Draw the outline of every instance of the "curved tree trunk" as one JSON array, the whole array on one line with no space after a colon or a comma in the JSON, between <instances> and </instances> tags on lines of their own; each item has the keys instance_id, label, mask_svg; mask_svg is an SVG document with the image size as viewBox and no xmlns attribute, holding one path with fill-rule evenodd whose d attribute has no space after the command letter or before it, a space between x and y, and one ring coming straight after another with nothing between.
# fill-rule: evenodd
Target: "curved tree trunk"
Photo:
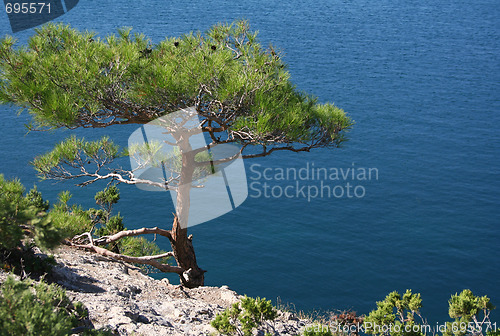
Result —
<instances>
[{"instance_id":1,"label":"curved tree trunk","mask_svg":"<svg viewBox=\"0 0 500 336\"><path fill-rule=\"evenodd\" d=\"M182 160L182 165L179 186L177 192L177 213L174 219L173 226L171 232L172 237L171 242L172 248L177 264L185 270L180 276L181 283L189 288L192 288L204 285L204 273L206 272L198 267L194 250L192 243L192 238L187 236L187 230L189 217L190 201L190 193L195 165L195 156L189 143L189 138L185 139L181 137L177 142L181 150Z\"/></svg>"},{"instance_id":2,"label":"curved tree trunk","mask_svg":"<svg viewBox=\"0 0 500 336\"><path fill-rule=\"evenodd\" d=\"M204 285L204 273L206 272L198 267L191 237L187 237L187 228L181 228L177 215L174 219L173 227L171 232L172 236L171 245L177 264L185 270L182 274L179 274L180 278L182 284L189 288L199 287Z\"/></svg>"}]
</instances>

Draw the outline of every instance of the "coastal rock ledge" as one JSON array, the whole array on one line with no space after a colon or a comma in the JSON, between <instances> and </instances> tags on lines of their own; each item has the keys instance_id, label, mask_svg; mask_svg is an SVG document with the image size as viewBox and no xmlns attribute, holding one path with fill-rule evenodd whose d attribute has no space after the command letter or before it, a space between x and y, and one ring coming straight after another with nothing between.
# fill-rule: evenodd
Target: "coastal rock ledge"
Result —
<instances>
[{"instance_id":1,"label":"coastal rock ledge","mask_svg":"<svg viewBox=\"0 0 500 336\"><path fill-rule=\"evenodd\" d=\"M58 264L53 268L55 281L66 289L68 295L71 299L82 302L89 311L89 326L96 328L108 327L119 335L145 335L149 336L176 335L216 335L214 328L209 325L215 316L233 303L239 300L241 296L227 287L203 287L191 289L178 285L171 285L167 279L157 280L143 274L135 267L129 264L112 260L98 255L68 247L62 247L53 252ZM298 335L308 321L300 319L292 313L280 311L276 320L271 323L277 335ZM3 272L0 276L0 283L6 278L7 274Z\"/></svg>"}]
</instances>

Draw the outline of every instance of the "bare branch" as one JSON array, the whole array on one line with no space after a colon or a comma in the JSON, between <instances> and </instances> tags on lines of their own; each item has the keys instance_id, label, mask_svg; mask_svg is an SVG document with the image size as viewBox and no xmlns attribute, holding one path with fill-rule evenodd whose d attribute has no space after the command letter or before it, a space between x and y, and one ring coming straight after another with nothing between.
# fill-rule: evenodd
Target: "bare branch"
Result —
<instances>
[{"instance_id":1,"label":"bare branch","mask_svg":"<svg viewBox=\"0 0 500 336\"><path fill-rule=\"evenodd\" d=\"M119 182L132 185L139 184L144 184L154 186L165 190L174 188L168 186L169 181L161 182L155 182L148 180L141 179L133 177L129 179L125 179L121 174L115 173L110 173L105 175L101 175L96 173L86 173L77 175L76 176L66 177L68 179L72 179L82 177L90 177L94 178L76 185L79 186L85 186L91 184L100 180L109 179L113 179Z\"/></svg>"},{"instance_id":2,"label":"bare branch","mask_svg":"<svg viewBox=\"0 0 500 336\"><path fill-rule=\"evenodd\" d=\"M178 266L173 266L161 263L154 259L165 257L170 253L154 256L134 257L116 253L100 247L89 244L85 245L80 245L71 243L71 245L77 247L85 249L113 259L120 260L131 263L144 264L152 266L164 272L174 273L181 274L184 272L184 269Z\"/></svg>"},{"instance_id":3,"label":"bare branch","mask_svg":"<svg viewBox=\"0 0 500 336\"><path fill-rule=\"evenodd\" d=\"M90 232L85 233L75 237L69 243L70 245L88 250L110 258L127 262L139 264L144 264L152 266L164 272L183 274L184 270L182 267L169 265L158 262L156 259L158 259L175 256L172 251L157 255L149 256L134 257L113 252L96 245L105 245L119 240L123 238L145 234L158 234L167 237L170 241L172 238L170 231L161 229L155 227L153 228L144 228L133 230L128 230L122 231L110 236L104 236L97 239L93 239ZM74 243L84 237L88 238L89 244Z\"/></svg>"},{"instance_id":4,"label":"bare branch","mask_svg":"<svg viewBox=\"0 0 500 336\"><path fill-rule=\"evenodd\" d=\"M123 238L126 237L136 236L144 234L157 234L165 237L172 241L171 231L158 228L157 226L153 228L144 228L133 230L127 230L121 231L113 235L109 236L104 236L94 240L95 245L101 245L108 244Z\"/></svg>"},{"instance_id":5,"label":"bare branch","mask_svg":"<svg viewBox=\"0 0 500 336\"><path fill-rule=\"evenodd\" d=\"M318 146L313 145L309 145L304 147L296 148L292 146L276 147L271 148L273 149L268 150L264 146L264 150L260 153L254 154L250 154L242 155L242 158L247 159L245 158L250 158L263 157L269 155L274 151L287 150L295 152L301 152L303 151L308 152L312 149L318 147Z\"/></svg>"}]
</instances>

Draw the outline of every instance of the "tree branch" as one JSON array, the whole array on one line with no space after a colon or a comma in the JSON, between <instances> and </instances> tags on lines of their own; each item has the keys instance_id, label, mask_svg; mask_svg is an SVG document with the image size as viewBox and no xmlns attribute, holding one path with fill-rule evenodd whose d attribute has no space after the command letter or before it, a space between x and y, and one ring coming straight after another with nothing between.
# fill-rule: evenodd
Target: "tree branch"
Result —
<instances>
[{"instance_id":1,"label":"tree branch","mask_svg":"<svg viewBox=\"0 0 500 336\"><path fill-rule=\"evenodd\" d=\"M168 238L172 243L173 239L171 233L171 231L158 228L157 226L153 228L144 228L133 230L127 230L121 231L113 235L109 236L104 236L94 240L95 245L102 245L111 243L123 238L126 237L136 236L144 234L157 234Z\"/></svg>"},{"instance_id":2,"label":"tree branch","mask_svg":"<svg viewBox=\"0 0 500 336\"><path fill-rule=\"evenodd\" d=\"M164 272L183 274L184 268L177 266L173 266L161 263L155 259L158 259L175 256L172 251L157 255L149 256L134 257L113 252L98 246L108 244L119 240L126 237L136 236L144 234L158 234L168 238L171 242L173 238L170 231L156 227L152 228L144 228L133 230L125 230L110 236L104 236L97 239L93 239L90 232L87 232L81 235L75 237L68 243L73 246L85 249L113 259L120 260L127 262L139 264L144 264L152 266ZM74 242L83 237L87 238L89 242L88 244L81 244Z\"/></svg>"},{"instance_id":3,"label":"tree branch","mask_svg":"<svg viewBox=\"0 0 500 336\"><path fill-rule=\"evenodd\" d=\"M159 182L155 182L148 180L139 179L134 177L129 180L125 179L121 174L115 173L111 173L104 175L87 173L85 174L81 174L74 176L67 177L64 179L70 179L82 177L92 177L94 178L76 185L79 186L85 186L92 183L96 182L96 181L110 178L118 181L121 183L136 185L134 184L145 184L154 186L159 188L166 189L171 189L174 187L169 187L168 184L171 181Z\"/></svg>"},{"instance_id":4,"label":"tree branch","mask_svg":"<svg viewBox=\"0 0 500 336\"><path fill-rule=\"evenodd\" d=\"M295 152L300 152L304 151L308 152L312 149L317 147L319 147L314 145L310 145L308 146L303 147L299 148L296 148L292 146L278 147L273 147L272 149L268 150L264 146L264 150L260 153L254 154L250 154L242 155L242 158L247 159L245 158L250 158L263 157L269 155L274 151L287 150Z\"/></svg>"},{"instance_id":5,"label":"tree branch","mask_svg":"<svg viewBox=\"0 0 500 336\"><path fill-rule=\"evenodd\" d=\"M161 263L155 260L156 259L164 257L173 255L173 253L171 252L160 255L154 256L134 257L116 253L100 247L89 244L85 245L81 245L70 243L72 247L73 246L85 249L113 259L120 260L131 263L144 264L152 266L164 272L174 273L181 274L184 272L184 269L178 266L173 266Z\"/></svg>"}]
</instances>

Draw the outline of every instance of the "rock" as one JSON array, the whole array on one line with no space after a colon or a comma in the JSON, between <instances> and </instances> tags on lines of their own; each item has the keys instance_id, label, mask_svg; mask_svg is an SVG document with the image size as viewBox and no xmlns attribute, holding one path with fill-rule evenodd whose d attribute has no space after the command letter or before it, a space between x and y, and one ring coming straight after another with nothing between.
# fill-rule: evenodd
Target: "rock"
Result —
<instances>
[{"instance_id":1,"label":"rock","mask_svg":"<svg viewBox=\"0 0 500 336\"><path fill-rule=\"evenodd\" d=\"M88 308L90 321L95 328L109 327L119 335L144 335L148 336L177 335L210 335L216 331L209 324L216 315L242 297L225 285L219 287L202 287L191 289L178 285L173 285L166 279L156 280L141 273L135 266L116 261L94 254L65 246L56 251L57 266L53 268L55 281L65 288L69 297L84 304ZM297 335L306 322L298 319L294 314L280 311L278 319L272 323L278 335ZM0 271L0 283L6 278L6 274Z\"/></svg>"},{"instance_id":2,"label":"rock","mask_svg":"<svg viewBox=\"0 0 500 336\"><path fill-rule=\"evenodd\" d=\"M299 319L296 315L290 312L286 312L282 313L282 319L285 321L298 321Z\"/></svg>"},{"instance_id":3,"label":"rock","mask_svg":"<svg viewBox=\"0 0 500 336\"><path fill-rule=\"evenodd\" d=\"M234 292L229 290L222 290L224 291L220 291L220 298L227 303L231 304L237 302L239 299L238 295Z\"/></svg>"}]
</instances>

